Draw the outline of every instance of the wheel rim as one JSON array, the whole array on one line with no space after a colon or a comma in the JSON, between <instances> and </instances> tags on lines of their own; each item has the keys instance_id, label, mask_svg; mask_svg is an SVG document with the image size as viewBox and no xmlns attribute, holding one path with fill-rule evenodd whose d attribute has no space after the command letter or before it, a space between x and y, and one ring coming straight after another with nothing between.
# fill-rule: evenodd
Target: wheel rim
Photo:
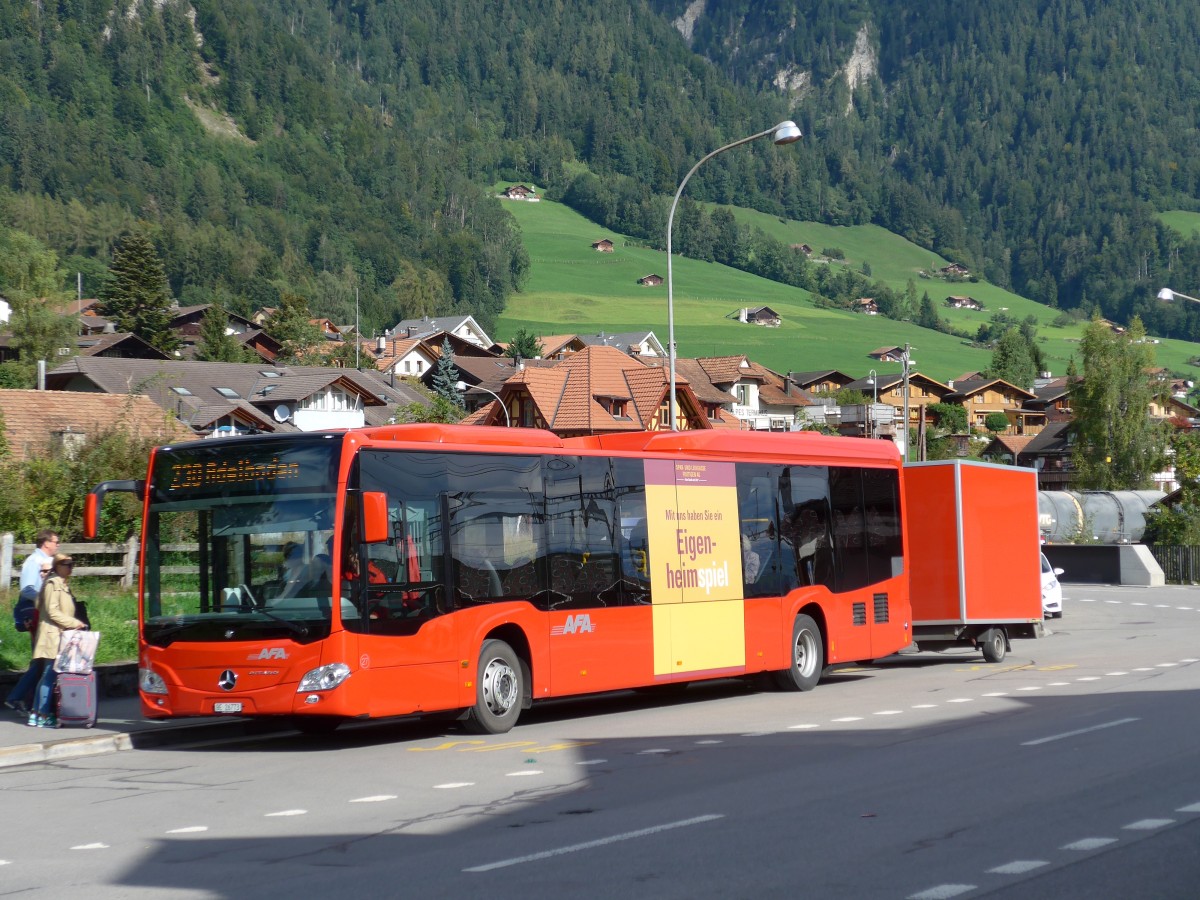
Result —
<instances>
[{"instance_id":1,"label":"wheel rim","mask_svg":"<svg viewBox=\"0 0 1200 900\"><path fill-rule=\"evenodd\" d=\"M807 630L802 630L797 634L795 644L794 661L796 669L802 677L811 676L815 670L816 662L816 646L814 634Z\"/></svg>"},{"instance_id":2,"label":"wheel rim","mask_svg":"<svg viewBox=\"0 0 1200 900\"><path fill-rule=\"evenodd\" d=\"M502 716L514 708L518 700L518 676L512 667L502 658L494 658L487 664L482 675L481 686L484 704L490 712L498 716Z\"/></svg>"}]
</instances>

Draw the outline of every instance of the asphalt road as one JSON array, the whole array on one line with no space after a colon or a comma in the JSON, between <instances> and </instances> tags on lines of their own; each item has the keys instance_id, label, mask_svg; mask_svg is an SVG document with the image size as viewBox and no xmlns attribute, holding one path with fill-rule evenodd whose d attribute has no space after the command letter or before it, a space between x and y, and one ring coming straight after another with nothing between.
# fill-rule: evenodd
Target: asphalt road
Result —
<instances>
[{"instance_id":1,"label":"asphalt road","mask_svg":"<svg viewBox=\"0 0 1200 900\"><path fill-rule=\"evenodd\" d=\"M1065 616L1043 640L1016 642L1003 664L987 665L977 653L920 654L834 675L809 694L757 693L738 682L542 705L508 735L482 738L426 722L357 726L322 740L295 735L126 753L0 771L0 895L175 898L372 897L793 897L1195 898L1200 890L1200 589L1067 586Z\"/></svg>"}]
</instances>

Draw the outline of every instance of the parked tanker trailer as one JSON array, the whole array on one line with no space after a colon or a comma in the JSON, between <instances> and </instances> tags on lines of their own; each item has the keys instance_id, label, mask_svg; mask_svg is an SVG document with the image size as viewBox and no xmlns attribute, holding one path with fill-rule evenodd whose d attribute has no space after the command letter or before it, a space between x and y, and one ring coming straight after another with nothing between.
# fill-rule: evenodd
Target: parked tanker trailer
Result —
<instances>
[{"instance_id":1,"label":"parked tanker trailer","mask_svg":"<svg viewBox=\"0 0 1200 900\"><path fill-rule=\"evenodd\" d=\"M1164 492L1156 490L1137 491L1039 491L1038 496L1039 524L1043 539L1052 543L1076 543L1080 537L1108 544L1127 544L1140 542L1145 531L1147 514L1151 507L1165 496Z\"/></svg>"}]
</instances>

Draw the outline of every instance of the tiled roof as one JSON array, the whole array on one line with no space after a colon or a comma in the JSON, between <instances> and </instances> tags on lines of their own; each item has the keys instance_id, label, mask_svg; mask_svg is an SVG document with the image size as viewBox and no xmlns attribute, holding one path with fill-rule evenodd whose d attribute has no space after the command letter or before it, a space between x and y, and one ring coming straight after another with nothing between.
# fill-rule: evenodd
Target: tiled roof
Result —
<instances>
[{"instance_id":1,"label":"tiled roof","mask_svg":"<svg viewBox=\"0 0 1200 900\"><path fill-rule=\"evenodd\" d=\"M744 379L761 380L762 374L752 369L744 355L742 356L730 356L698 358L697 362L714 385L731 384Z\"/></svg>"},{"instance_id":2,"label":"tiled roof","mask_svg":"<svg viewBox=\"0 0 1200 900\"><path fill-rule=\"evenodd\" d=\"M121 427L132 435L153 437L163 443L191 438L191 432L146 396L117 396L93 393L25 390L0 390L0 408L3 412L5 438L16 461L45 453L52 442L55 432L78 432L90 435L113 426Z\"/></svg>"},{"instance_id":3,"label":"tiled roof","mask_svg":"<svg viewBox=\"0 0 1200 900\"><path fill-rule=\"evenodd\" d=\"M710 404L714 403L723 404L736 402L736 398L730 393L715 386L707 373L700 360L685 358L676 358L676 370L677 378L682 375L690 385L698 400L704 403Z\"/></svg>"}]
</instances>

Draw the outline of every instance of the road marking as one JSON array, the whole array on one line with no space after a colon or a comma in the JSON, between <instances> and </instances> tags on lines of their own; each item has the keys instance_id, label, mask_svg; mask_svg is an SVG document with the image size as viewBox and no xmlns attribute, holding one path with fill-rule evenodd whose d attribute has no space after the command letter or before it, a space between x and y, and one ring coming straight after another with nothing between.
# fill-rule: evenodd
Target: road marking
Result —
<instances>
[{"instance_id":1,"label":"road marking","mask_svg":"<svg viewBox=\"0 0 1200 900\"><path fill-rule=\"evenodd\" d=\"M897 715L902 714L903 710L884 710L875 712L874 715L883 716Z\"/></svg>"},{"instance_id":2,"label":"road marking","mask_svg":"<svg viewBox=\"0 0 1200 900\"><path fill-rule=\"evenodd\" d=\"M1025 692L1042 690L1042 686L1026 686L1016 689L1019 691Z\"/></svg>"},{"instance_id":3,"label":"road marking","mask_svg":"<svg viewBox=\"0 0 1200 900\"><path fill-rule=\"evenodd\" d=\"M11 865L11 861L7 860L0 859L0 866Z\"/></svg>"},{"instance_id":4,"label":"road marking","mask_svg":"<svg viewBox=\"0 0 1200 900\"><path fill-rule=\"evenodd\" d=\"M287 810L269 813L265 814L265 817L281 817L298 816L307 814L307 810L301 809L290 809L292 810Z\"/></svg>"},{"instance_id":5,"label":"road marking","mask_svg":"<svg viewBox=\"0 0 1200 900\"><path fill-rule=\"evenodd\" d=\"M586 766L603 764L608 761L605 759L593 759L589 760L579 761L575 764L582 766Z\"/></svg>"},{"instance_id":6,"label":"road marking","mask_svg":"<svg viewBox=\"0 0 1200 900\"><path fill-rule=\"evenodd\" d=\"M723 740L713 739L708 739L704 740L695 741L699 745L714 745L723 743Z\"/></svg>"},{"instance_id":7,"label":"road marking","mask_svg":"<svg viewBox=\"0 0 1200 900\"><path fill-rule=\"evenodd\" d=\"M462 741L451 741L443 743L433 747L413 747L407 748L409 752L426 752L442 750L448 750L456 747L474 745L484 745L486 742L482 740L464 740Z\"/></svg>"},{"instance_id":8,"label":"road marking","mask_svg":"<svg viewBox=\"0 0 1200 900\"><path fill-rule=\"evenodd\" d=\"M960 703L973 702L973 698L954 698L946 701L948 703Z\"/></svg>"},{"instance_id":9,"label":"road marking","mask_svg":"<svg viewBox=\"0 0 1200 900\"><path fill-rule=\"evenodd\" d=\"M434 789L454 789L472 786L476 783L470 782L451 782L435 785L434 784Z\"/></svg>"},{"instance_id":10,"label":"road marking","mask_svg":"<svg viewBox=\"0 0 1200 900\"><path fill-rule=\"evenodd\" d=\"M1087 603L1094 602L1096 601L1092 598L1079 598L1078 602L1082 602Z\"/></svg>"},{"instance_id":11,"label":"road marking","mask_svg":"<svg viewBox=\"0 0 1200 900\"><path fill-rule=\"evenodd\" d=\"M982 695L988 697L1002 697L1007 696L1007 692L992 692Z\"/></svg>"},{"instance_id":12,"label":"road marking","mask_svg":"<svg viewBox=\"0 0 1200 900\"><path fill-rule=\"evenodd\" d=\"M1110 672L1105 674L1105 677L1122 676L1128 674L1128 672L1122 671L1116 671Z\"/></svg>"},{"instance_id":13,"label":"road marking","mask_svg":"<svg viewBox=\"0 0 1200 900\"><path fill-rule=\"evenodd\" d=\"M1132 671L1139 672L1150 672L1154 671L1154 667L1140 667L1135 669Z\"/></svg>"},{"instance_id":14,"label":"road marking","mask_svg":"<svg viewBox=\"0 0 1200 900\"><path fill-rule=\"evenodd\" d=\"M911 707L913 709L932 709L937 707L937 704L930 704L918 704Z\"/></svg>"},{"instance_id":15,"label":"road marking","mask_svg":"<svg viewBox=\"0 0 1200 900\"><path fill-rule=\"evenodd\" d=\"M506 773L506 777L536 776L544 774L544 770L520 770L514 772Z\"/></svg>"},{"instance_id":16,"label":"road marking","mask_svg":"<svg viewBox=\"0 0 1200 900\"><path fill-rule=\"evenodd\" d=\"M1069 682L1052 682L1047 686L1069 686L1072 684Z\"/></svg>"},{"instance_id":17,"label":"road marking","mask_svg":"<svg viewBox=\"0 0 1200 900\"><path fill-rule=\"evenodd\" d=\"M568 750L591 745L599 742L596 741L565 741L541 746L535 746L528 748L528 753L544 753L554 751Z\"/></svg>"},{"instance_id":18,"label":"road marking","mask_svg":"<svg viewBox=\"0 0 1200 900\"><path fill-rule=\"evenodd\" d=\"M1188 813L1200 812L1200 803L1194 803L1187 806L1182 807L1177 809L1176 812L1190 812Z\"/></svg>"},{"instance_id":19,"label":"road marking","mask_svg":"<svg viewBox=\"0 0 1200 900\"><path fill-rule=\"evenodd\" d=\"M1200 662L1200 659L1192 658L1186 658L1179 661L1182 663L1193 663Z\"/></svg>"},{"instance_id":20,"label":"road marking","mask_svg":"<svg viewBox=\"0 0 1200 900\"><path fill-rule=\"evenodd\" d=\"M1100 680L1101 676L1085 676L1076 679L1076 681L1083 682L1089 682L1093 681Z\"/></svg>"},{"instance_id":21,"label":"road marking","mask_svg":"<svg viewBox=\"0 0 1200 900\"><path fill-rule=\"evenodd\" d=\"M1049 865L1048 861L1036 860L1018 860L987 870L989 873L1000 874L1009 874L1013 875L1025 873L1044 866Z\"/></svg>"},{"instance_id":22,"label":"road marking","mask_svg":"<svg viewBox=\"0 0 1200 900\"><path fill-rule=\"evenodd\" d=\"M107 849L111 848L106 843L99 842L89 844L79 845L69 848L72 850L86 850Z\"/></svg>"},{"instance_id":23,"label":"road marking","mask_svg":"<svg viewBox=\"0 0 1200 900\"><path fill-rule=\"evenodd\" d=\"M831 721L837 723L848 723L852 722L861 721L861 717L850 716L846 717L837 718Z\"/></svg>"},{"instance_id":24,"label":"road marking","mask_svg":"<svg viewBox=\"0 0 1200 900\"><path fill-rule=\"evenodd\" d=\"M717 820L724 818L724 814L709 814L688 819L615 835L591 841L477 866L465 868L463 872L485 872L497 869L546 859L643 837L667 831Z\"/></svg>"},{"instance_id":25,"label":"road marking","mask_svg":"<svg viewBox=\"0 0 1200 900\"><path fill-rule=\"evenodd\" d=\"M1163 609L1170 608L1168 604L1157 604L1156 603L1155 608L1159 608Z\"/></svg>"},{"instance_id":26,"label":"road marking","mask_svg":"<svg viewBox=\"0 0 1200 900\"><path fill-rule=\"evenodd\" d=\"M382 802L397 799L397 795L374 795L352 799L347 802L354 803L369 803Z\"/></svg>"},{"instance_id":27,"label":"road marking","mask_svg":"<svg viewBox=\"0 0 1200 900\"><path fill-rule=\"evenodd\" d=\"M1029 741L1022 743L1022 746L1034 746L1080 735L1138 721L1138 718L1126 718L1094 726L1069 732Z\"/></svg>"},{"instance_id":28,"label":"road marking","mask_svg":"<svg viewBox=\"0 0 1200 900\"><path fill-rule=\"evenodd\" d=\"M189 826L174 829L167 831L166 834L181 834L206 832L209 828L206 826Z\"/></svg>"},{"instance_id":29,"label":"road marking","mask_svg":"<svg viewBox=\"0 0 1200 900\"><path fill-rule=\"evenodd\" d=\"M1122 830L1153 830L1167 826L1175 823L1175 819L1156 818L1152 819L1142 819L1124 826Z\"/></svg>"},{"instance_id":30,"label":"road marking","mask_svg":"<svg viewBox=\"0 0 1200 900\"><path fill-rule=\"evenodd\" d=\"M1059 849L1065 850L1086 851L1093 850L1117 842L1116 838L1085 838L1063 846Z\"/></svg>"},{"instance_id":31,"label":"road marking","mask_svg":"<svg viewBox=\"0 0 1200 900\"><path fill-rule=\"evenodd\" d=\"M789 730L802 730L820 728L819 724L815 723L805 723L803 724L789 726Z\"/></svg>"},{"instance_id":32,"label":"road marking","mask_svg":"<svg viewBox=\"0 0 1200 900\"><path fill-rule=\"evenodd\" d=\"M534 741L511 741L503 743L485 746L464 748L463 752L486 752L513 749L524 749L528 748L530 752L535 748L538 742Z\"/></svg>"},{"instance_id":33,"label":"road marking","mask_svg":"<svg viewBox=\"0 0 1200 900\"><path fill-rule=\"evenodd\" d=\"M1175 608L1179 610L1190 611L1194 609L1195 608L1188 606L1179 606Z\"/></svg>"},{"instance_id":34,"label":"road marking","mask_svg":"<svg viewBox=\"0 0 1200 900\"><path fill-rule=\"evenodd\" d=\"M674 752L668 748L654 748L640 751L638 755L668 754Z\"/></svg>"},{"instance_id":35,"label":"road marking","mask_svg":"<svg viewBox=\"0 0 1200 900\"><path fill-rule=\"evenodd\" d=\"M1157 664L1157 667L1166 668L1170 667L1174 667L1178 664L1174 662L1165 662Z\"/></svg>"},{"instance_id":36,"label":"road marking","mask_svg":"<svg viewBox=\"0 0 1200 900\"><path fill-rule=\"evenodd\" d=\"M1149 606L1148 605L1148 604L1143 602L1134 602L1130 605L1141 607Z\"/></svg>"},{"instance_id":37,"label":"road marking","mask_svg":"<svg viewBox=\"0 0 1200 900\"><path fill-rule=\"evenodd\" d=\"M1122 601L1110 600L1105 600L1104 602L1108 604L1115 605L1121 605Z\"/></svg>"},{"instance_id":38,"label":"road marking","mask_svg":"<svg viewBox=\"0 0 1200 900\"><path fill-rule=\"evenodd\" d=\"M752 737L769 736L775 733L774 731L758 731L756 732L744 733L739 736L748 738Z\"/></svg>"},{"instance_id":39,"label":"road marking","mask_svg":"<svg viewBox=\"0 0 1200 900\"><path fill-rule=\"evenodd\" d=\"M958 884L943 884L909 896L906 900L945 900L976 889L976 885Z\"/></svg>"}]
</instances>

